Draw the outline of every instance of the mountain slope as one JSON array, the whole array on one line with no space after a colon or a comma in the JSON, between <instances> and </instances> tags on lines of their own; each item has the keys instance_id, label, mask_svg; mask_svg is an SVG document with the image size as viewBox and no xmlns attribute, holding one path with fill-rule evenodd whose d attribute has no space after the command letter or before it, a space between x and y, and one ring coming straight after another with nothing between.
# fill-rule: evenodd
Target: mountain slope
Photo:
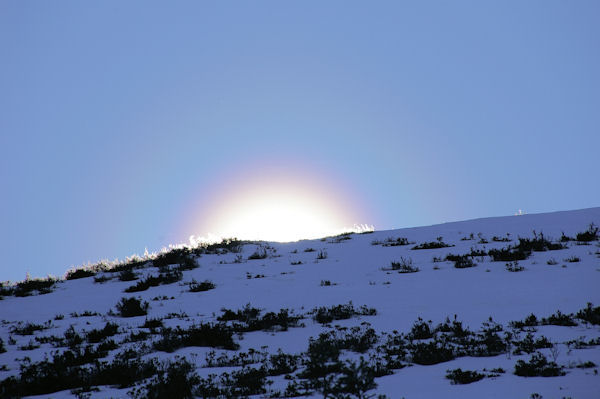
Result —
<instances>
[{"instance_id":1,"label":"mountain slope","mask_svg":"<svg viewBox=\"0 0 600 399\"><path fill-rule=\"evenodd\" d=\"M591 224L600 225L600 207L576 211L481 219L423 227L349 235L289 243L233 243L171 252L152 259L122 264L115 269L90 271L90 276L56 283L46 294L25 296L14 287L4 287L5 297L0 303L0 333L6 353L0 354L0 395L7 397L39 394L43 397L70 397L74 395L97 397L169 397L186 396L172 388L189 385L197 396L240 396L273 397L300 392L313 397L354 392L357 398L361 389L347 382L362 376L365 390L392 398L527 397L536 392L544 397L594 398L600 391L600 328L595 317L600 317L600 249L596 235L586 232ZM563 375L554 377L527 377L515 375L515 367L543 357L551 366L536 369ZM146 315L123 318L116 306L122 298L138 298L149 305ZM472 370L486 377L470 384L451 384L447 370ZM152 359L174 361L178 355L192 364L192 371L183 366L153 364ZM203 287L191 282L212 282L215 288L191 293ZM123 381L111 375L133 370L132 377ZM71 393L75 387L99 387L86 393ZM510 323L526 319L532 313L537 317L522 326ZM478 375L454 373L467 379ZM280 348L287 356L274 357ZM70 359L50 355L56 351ZM467 331L457 331L458 321ZM367 363L359 367L361 355Z\"/></svg>"}]
</instances>

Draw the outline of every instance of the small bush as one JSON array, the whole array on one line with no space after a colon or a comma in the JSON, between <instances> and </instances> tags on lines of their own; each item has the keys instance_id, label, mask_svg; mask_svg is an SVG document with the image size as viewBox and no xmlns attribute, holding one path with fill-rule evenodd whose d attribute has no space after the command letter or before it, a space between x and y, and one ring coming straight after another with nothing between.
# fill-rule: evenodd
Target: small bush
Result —
<instances>
[{"instance_id":1,"label":"small bush","mask_svg":"<svg viewBox=\"0 0 600 399\"><path fill-rule=\"evenodd\" d=\"M579 233L577 233L576 238L577 241L582 242L589 242L598 240L598 234L599 230L598 226L595 226L594 223L591 223L586 231Z\"/></svg>"},{"instance_id":2,"label":"small bush","mask_svg":"<svg viewBox=\"0 0 600 399\"><path fill-rule=\"evenodd\" d=\"M433 337L433 330L431 326L431 321L425 322L420 316L416 322L413 325L409 334L408 333L408 338L412 340L417 340L428 339Z\"/></svg>"},{"instance_id":3,"label":"small bush","mask_svg":"<svg viewBox=\"0 0 600 399\"><path fill-rule=\"evenodd\" d=\"M565 262L575 263L580 262L581 259L580 258L575 256L572 256L563 260L567 261Z\"/></svg>"},{"instance_id":4,"label":"small bush","mask_svg":"<svg viewBox=\"0 0 600 399\"><path fill-rule=\"evenodd\" d=\"M107 322L105 326L101 329L94 329L89 331L85 333L86 339L89 343L97 343L102 341L109 337L113 336L118 333L119 328L118 324Z\"/></svg>"},{"instance_id":5,"label":"small bush","mask_svg":"<svg viewBox=\"0 0 600 399\"><path fill-rule=\"evenodd\" d=\"M463 370L459 368L452 370L447 370L446 378L450 380L452 384L468 384L479 381L485 377L485 375L477 372L477 371Z\"/></svg>"},{"instance_id":6,"label":"small bush","mask_svg":"<svg viewBox=\"0 0 600 399\"><path fill-rule=\"evenodd\" d=\"M202 243L194 252L199 255L204 253L209 254L222 254L230 252L233 253L239 253L242 249L245 242L237 239L238 238L225 238L227 239L222 239L222 241L218 243L214 243L210 244Z\"/></svg>"},{"instance_id":7,"label":"small bush","mask_svg":"<svg viewBox=\"0 0 600 399\"><path fill-rule=\"evenodd\" d=\"M417 245L411 248L413 250L436 249L441 248L451 247L454 245L451 245L447 244L440 240L432 242L425 242Z\"/></svg>"},{"instance_id":8,"label":"small bush","mask_svg":"<svg viewBox=\"0 0 600 399\"><path fill-rule=\"evenodd\" d=\"M410 345L409 349L411 354L412 360L414 363L422 365L431 365L449 361L455 358L456 356L451 346L444 342L434 340L430 342L420 342Z\"/></svg>"},{"instance_id":9,"label":"small bush","mask_svg":"<svg viewBox=\"0 0 600 399\"><path fill-rule=\"evenodd\" d=\"M588 303L585 308L577 312L576 317L580 319L588 322L594 325L600 325L600 306L593 307L592 303Z\"/></svg>"},{"instance_id":10,"label":"small bush","mask_svg":"<svg viewBox=\"0 0 600 399\"><path fill-rule=\"evenodd\" d=\"M199 283L194 280L191 280L193 281L189 283L189 291L192 292L201 292L210 290L216 288L216 285L209 280L205 280L205 281Z\"/></svg>"},{"instance_id":11,"label":"small bush","mask_svg":"<svg viewBox=\"0 0 600 399\"><path fill-rule=\"evenodd\" d=\"M79 269L71 270L67 272L66 277L65 275L66 280L71 280L85 278L95 276L97 272L91 269L87 269L81 268Z\"/></svg>"},{"instance_id":12,"label":"small bush","mask_svg":"<svg viewBox=\"0 0 600 399\"><path fill-rule=\"evenodd\" d=\"M52 327L51 322L49 321L43 324L37 324L28 322L24 324L19 323L18 325L12 327L10 330L11 334L24 335L33 335L36 331L40 331L48 329Z\"/></svg>"},{"instance_id":13,"label":"small bush","mask_svg":"<svg viewBox=\"0 0 600 399\"><path fill-rule=\"evenodd\" d=\"M132 281L137 280L138 277L137 276L131 269L126 269L128 270L124 270L119 273L119 280L122 281Z\"/></svg>"},{"instance_id":14,"label":"small bush","mask_svg":"<svg viewBox=\"0 0 600 399\"><path fill-rule=\"evenodd\" d=\"M195 366L184 359L177 359L176 361L163 364L158 372L145 387L132 391L131 396L135 398L154 399L170 398L177 399L191 399L195 397L195 388L200 381L198 375L194 372Z\"/></svg>"},{"instance_id":15,"label":"small bush","mask_svg":"<svg viewBox=\"0 0 600 399\"><path fill-rule=\"evenodd\" d=\"M527 250L520 248L514 248L510 246L509 247L500 249L489 249L488 254L492 259L494 261L499 261L510 262L515 261L526 260L530 256L531 252Z\"/></svg>"},{"instance_id":16,"label":"small bush","mask_svg":"<svg viewBox=\"0 0 600 399\"><path fill-rule=\"evenodd\" d=\"M510 272L517 272L524 271L525 269L523 266L519 265L520 264L516 261L512 262L509 262L505 264L506 270Z\"/></svg>"},{"instance_id":17,"label":"small bush","mask_svg":"<svg viewBox=\"0 0 600 399\"><path fill-rule=\"evenodd\" d=\"M35 292L39 294L47 294L51 292L58 280L52 277L46 277L48 278L27 279L23 281L17 283L15 287L12 290L12 292L15 296L20 297L28 296Z\"/></svg>"},{"instance_id":18,"label":"small bush","mask_svg":"<svg viewBox=\"0 0 600 399\"><path fill-rule=\"evenodd\" d=\"M129 287L124 291L129 293L134 292L138 292L147 290L151 287L155 287L161 285L166 285L171 284L177 282L181 280L183 276L182 272L177 270L174 270L161 273L157 276L153 276L151 275L140 281L135 285Z\"/></svg>"},{"instance_id":19,"label":"small bush","mask_svg":"<svg viewBox=\"0 0 600 399\"><path fill-rule=\"evenodd\" d=\"M400 261L392 261L391 264L391 270L397 271L400 273L411 273L418 272L420 268L413 266L412 258L406 258L402 257L401 256Z\"/></svg>"},{"instance_id":20,"label":"small bush","mask_svg":"<svg viewBox=\"0 0 600 399\"><path fill-rule=\"evenodd\" d=\"M280 309L279 313L269 312L261 317L261 310L257 308L253 308L248 303L244 308L235 312L229 309L222 309L223 314L216 319L219 321L238 321L242 323L233 325L234 330L238 332L246 332L264 330L269 331L278 330L285 331L290 327L298 327L301 316L296 316L290 315L288 309Z\"/></svg>"},{"instance_id":21,"label":"small bush","mask_svg":"<svg viewBox=\"0 0 600 399\"><path fill-rule=\"evenodd\" d=\"M567 374L554 362L549 362L543 354L537 352L533 354L528 362L521 360L518 361L515 366L515 375L526 377L534 377L538 376L545 377L561 376Z\"/></svg>"},{"instance_id":22,"label":"small bush","mask_svg":"<svg viewBox=\"0 0 600 399\"><path fill-rule=\"evenodd\" d=\"M202 347L210 347L234 350L240 348L233 340L233 330L222 323L215 324L207 323L202 323L198 325L193 325L186 329L182 329L178 327L174 329L170 328L164 328L160 330L161 338L152 345L157 350L167 352L172 352L180 348L193 346Z\"/></svg>"},{"instance_id":23,"label":"small bush","mask_svg":"<svg viewBox=\"0 0 600 399\"><path fill-rule=\"evenodd\" d=\"M111 278L105 275L101 275L99 276L95 276L94 279L94 283L103 283L107 281L111 280Z\"/></svg>"},{"instance_id":24,"label":"small bush","mask_svg":"<svg viewBox=\"0 0 600 399\"><path fill-rule=\"evenodd\" d=\"M324 324L329 323L334 320L339 320L348 319L356 315L376 315L376 309L372 308L368 308L364 305L359 309L355 309L351 301L348 304L338 305L330 307L320 307L313 310L314 315L313 319L319 323Z\"/></svg>"},{"instance_id":25,"label":"small bush","mask_svg":"<svg viewBox=\"0 0 600 399\"><path fill-rule=\"evenodd\" d=\"M534 338L532 333L528 333L523 340L519 341L514 341L513 343L515 346L514 354L518 355L522 353L532 353L538 349L549 348L553 347L552 343L545 337L543 336L537 339Z\"/></svg>"},{"instance_id":26,"label":"small bush","mask_svg":"<svg viewBox=\"0 0 600 399\"><path fill-rule=\"evenodd\" d=\"M557 265L558 263L554 258L550 258L546 263L548 264L546 265Z\"/></svg>"},{"instance_id":27,"label":"small bush","mask_svg":"<svg viewBox=\"0 0 600 399\"><path fill-rule=\"evenodd\" d=\"M539 325L539 322L535 314L531 313L530 315L526 317L523 321L513 321L508 324L512 327L521 329L525 327L534 327Z\"/></svg>"},{"instance_id":28,"label":"small bush","mask_svg":"<svg viewBox=\"0 0 600 399\"><path fill-rule=\"evenodd\" d=\"M538 234L533 230L534 237L530 239L531 238L519 238L519 243L515 248L525 252L529 252L534 251L540 252L548 250L558 250L566 248L561 242L555 243L548 240L544 237L543 233Z\"/></svg>"},{"instance_id":29,"label":"small bush","mask_svg":"<svg viewBox=\"0 0 600 399\"><path fill-rule=\"evenodd\" d=\"M408 239L404 237L400 237L396 238L389 237L383 241L375 240L371 242L371 245L381 245L384 247L389 247L402 246L409 245L409 243Z\"/></svg>"},{"instance_id":30,"label":"small bush","mask_svg":"<svg viewBox=\"0 0 600 399\"><path fill-rule=\"evenodd\" d=\"M142 316L147 315L147 311L149 307L148 302L143 302L137 298L126 298L124 296L116 306L117 310L118 310L121 317L131 317Z\"/></svg>"},{"instance_id":31,"label":"small bush","mask_svg":"<svg viewBox=\"0 0 600 399\"><path fill-rule=\"evenodd\" d=\"M556 313L546 318L542 318L542 324L545 325L570 326L577 326L577 323L573 319L572 315L561 313L559 309Z\"/></svg>"},{"instance_id":32,"label":"small bush","mask_svg":"<svg viewBox=\"0 0 600 399\"><path fill-rule=\"evenodd\" d=\"M459 269L464 268L468 268L476 266L476 265L470 256L466 255L465 255L457 257L458 258L454 260L454 267Z\"/></svg>"}]
</instances>

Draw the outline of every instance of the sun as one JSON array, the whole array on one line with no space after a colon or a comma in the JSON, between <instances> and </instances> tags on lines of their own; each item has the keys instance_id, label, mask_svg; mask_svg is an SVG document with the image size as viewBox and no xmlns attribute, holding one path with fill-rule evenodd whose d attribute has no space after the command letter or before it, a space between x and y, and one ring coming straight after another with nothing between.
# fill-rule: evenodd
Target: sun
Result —
<instances>
[{"instance_id":1,"label":"sun","mask_svg":"<svg viewBox=\"0 0 600 399\"><path fill-rule=\"evenodd\" d=\"M324 237L362 228L355 205L342 190L336 190L333 184L303 177L285 175L287 176L262 176L242 182L231 184L217 196L199 219L200 236L216 239L233 237L241 239L286 242Z\"/></svg>"}]
</instances>

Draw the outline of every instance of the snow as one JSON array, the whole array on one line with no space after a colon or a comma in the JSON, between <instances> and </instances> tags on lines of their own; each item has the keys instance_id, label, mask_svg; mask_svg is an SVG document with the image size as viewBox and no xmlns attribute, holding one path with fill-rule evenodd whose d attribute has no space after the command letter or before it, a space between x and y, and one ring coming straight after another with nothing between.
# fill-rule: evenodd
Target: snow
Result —
<instances>
[{"instance_id":1,"label":"snow","mask_svg":"<svg viewBox=\"0 0 600 399\"><path fill-rule=\"evenodd\" d=\"M184 272L182 281L131 294L122 291L136 282L121 282L116 278L101 284L89 278L60 282L53 293L23 297L5 297L0 303L0 335L8 352L0 354L0 364L8 369L0 372L0 380L19 373L19 358L29 357L35 362L56 349L46 343L33 350L18 350L35 337L11 334L10 329L20 321L40 324L53 319L51 329L36 332L35 336L61 335L73 324L78 331L103 327L107 320L118 323L123 332L114 338L118 342L141 325L147 317L123 318L108 314L122 297L139 297L151 303L148 318L162 317L171 313L186 313L189 318L164 320L167 326L185 326L203 321L215 321L222 308L239 309L248 303L269 312L287 308L302 315L316 307L352 303L356 306L366 305L377 309L377 316L363 316L331 323L351 327L366 321L378 332L408 331L419 316L436 324L455 316L474 331L490 317L504 325L513 320L521 320L530 314L545 318L558 310L564 313L578 312L589 302L600 306L600 250L598 241L583 246L569 241L567 249L533 253L531 257L518 263L526 270L514 273L506 271L504 262L492 262L489 257L475 259L476 267L457 270L451 262L433 262L433 257L444 258L448 253L463 254L475 249L505 248L519 237L533 237L533 230L557 241L563 231L568 237L585 230L591 222L600 225L600 207L583 210L481 219L421 227L351 235L349 240L311 240L288 243L256 243L243 246L241 263L234 262L239 254L203 255L198 259L199 268ZM464 357L431 366L413 365L376 379L377 389L371 392L385 394L392 398L527 398L534 392L546 398L597 398L600 393L600 377L591 369L567 368L567 375L559 377L520 377L513 374L515 361L529 357L502 354L494 357ZM251 332L236 340L243 350L264 348L271 354L281 348L288 353L299 353L306 350L309 338L330 330L307 317L302 322L306 325L283 332ZM581 323L577 327L543 326L537 328L536 336L544 335L561 347L556 363L564 366L587 360L600 365L600 346L569 350L563 342L581 337L595 338L600 336L600 327ZM445 378L446 370L459 368L471 370L505 368L506 374L465 385L453 385ZM221 369L203 368L205 354L212 348L187 347L170 354L155 352L145 356L164 359L185 356L196 363L201 376L218 373ZM412 243L435 241L439 237L453 247L427 250L410 250L414 245L384 247L371 242L404 236ZM382 270L402 257L411 259L420 272L403 274ZM217 285L215 289L197 293L188 292L185 282L210 280ZM100 392L92 392L92 397L126 397L128 390L101 386ZM274 249L267 259L246 260L257 248L268 245ZM101 316L72 317L71 312L97 311ZM39 396L57 398L74 396L68 391ZM136 272L142 275L157 274L157 268L150 267ZM506 237L508 232L512 242L492 242L492 236ZM276 376L274 386L285 389L285 380ZM316 259L320 250L326 251L327 259ZM578 256L581 262L571 263L564 259ZM320 286L322 280L330 280L334 285ZM490 243L478 245L479 237L487 239ZM546 264L551 257L559 263L553 266ZM152 299L163 295L171 299L158 301ZM53 320L57 314L65 315L63 320ZM472 233L474 240L460 240ZM10 336L17 341L14 345L8 343ZM315 252L303 252L307 248L315 248ZM261 274L264 278L246 278ZM541 353L550 354L549 349L542 349Z\"/></svg>"}]
</instances>

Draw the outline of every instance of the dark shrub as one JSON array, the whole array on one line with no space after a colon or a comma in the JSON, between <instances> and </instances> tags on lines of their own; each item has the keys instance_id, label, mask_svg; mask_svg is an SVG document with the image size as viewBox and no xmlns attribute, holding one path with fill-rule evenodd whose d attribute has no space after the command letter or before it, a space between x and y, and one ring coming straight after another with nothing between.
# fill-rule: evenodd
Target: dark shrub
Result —
<instances>
[{"instance_id":1,"label":"dark shrub","mask_svg":"<svg viewBox=\"0 0 600 399\"><path fill-rule=\"evenodd\" d=\"M95 329L91 330L86 333L86 340L91 343L97 343L102 341L108 337L113 336L118 333L119 328L118 324L107 322L103 329Z\"/></svg>"},{"instance_id":2,"label":"dark shrub","mask_svg":"<svg viewBox=\"0 0 600 399\"><path fill-rule=\"evenodd\" d=\"M483 323L480 332L474 335L470 340L466 349L467 353L471 356L495 356L507 351L507 343L497 334L503 330L501 325L496 323L490 318L489 320Z\"/></svg>"},{"instance_id":3,"label":"dark shrub","mask_svg":"<svg viewBox=\"0 0 600 399\"><path fill-rule=\"evenodd\" d=\"M419 342L415 344L411 344L409 348L413 362L422 365L432 365L452 360L456 357L452 347L445 342L435 340L430 342Z\"/></svg>"},{"instance_id":4,"label":"dark shrub","mask_svg":"<svg viewBox=\"0 0 600 399\"><path fill-rule=\"evenodd\" d=\"M290 316L288 309L281 309L279 313L269 312L260 317L261 310L257 308L253 308L248 304L243 308L235 312L228 309L222 309L223 314L216 319L219 321L238 321L244 324L238 324L234 323L233 327L236 332L246 332L264 330L280 330L285 331L290 327L297 327L301 316Z\"/></svg>"},{"instance_id":5,"label":"dark shrub","mask_svg":"<svg viewBox=\"0 0 600 399\"><path fill-rule=\"evenodd\" d=\"M598 234L599 230L598 226L595 226L594 223L591 223L588 228L585 232L577 233L576 238L577 241L584 242L589 242L598 240Z\"/></svg>"},{"instance_id":6,"label":"dark shrub","mask_svg":"<svg viewBox=\"0 0 600 399\"><path fill-rule=\"evenodd\" d=\"M553 243L544 237L543 233L538 234L533 230L534 237L530 239L528 238L519 238L519 242L515 248L524 252L528 252L535 251L540 252L548 250L558 250L563 249L566 247L560 243Z\"/></svg>"},{"instance_id":7,"label":"dark shrub","mask_svg":"<svg viewBox=\"0 0 600 399\"><path fill-rule=\"evenodd\" d=\"M23 281L17 283L12 292L15 296L20 297L28 296L35 292L39 294L46 294L51 292L58 280L52 277L48 277L43 279L27 279Z\"/></svg>"},{"instance_id":8,"label":"dark shrub","mask_svg":"<svg viewBox=\"0 0 600 399\"><path fill-rule=\"evenodd\" d=\"M221 384L227 387L227 397L247 397L251 395L257 395L266 393L266 372L264 368L245 368L238 371L234 371L230 376L226 373L221 376Z\"/></svg>"},{"instance_id":9,"label":"dark shrub","mask_svg":"<svg viewBox=\"0 0 600 399\"><path fill-rule=\"evenodd\" d=\"M241 241L236 238L227 238L218 243L206 244L201 244L194 252L199 255L204 253L209 254L215 254L232 252L233 253L239 253L243 247L244 241Z\"/></svg>"},{"instance_id":10,"label":"dark shrub","mask_svg":"<svg viewBox=\"0 0 600 399\"><path fill-rule=\"evenodd\" d=\"M512 272L517 272L524 271L525 269L523 266L519 265L518 261L513 261L515 262L509 262L505 264L505 267L507 271Z\"/></svg>"},{"instance_id":11,"label":"dark shrub","mask_svg":"<svg viewBox=\"0 0 600 399\"><path fill-rule=\"evenodd\" d=\"M208 280L199 283L194 280L191 280L193 281L189 283L189 291L192 292L199 292L206 291L216 288L215 284Z\"/></svg>"},{"instance_id":12,"label":"dark shrub","mask_svg":"<svg viewBox=\"0 0 600 399\"><path fill-rule=\"evenodd\" d=\"M547 348L552 348L553 346L551 342L544 336L534 340L533 334L528 333L523 340L519 341L514 341L513 344L515 345L514 354L518 355L524 352L529 354L532 353L538 349Z\"/></svg>"},{"instance_id":13,"label":"dark shrub","mask_svg":"<svg viewBox=\"0 0 600 399\"><path fill-rule=\"evenodd\" d=\"M439 325L435 328L435 332L451 333L454 339L460 339L465 338L473 334L468 328L463 327L462 322L457 320L455 315L454 319L451 323L448 317L447 317L444 323Z\"/></svg>"},{"instance_id":14,"label":"dark shrub","mask_svg":"<svg viewBox=\"0 0 600 399\"><path fill-rule=\"evenodd\" d=\"M280 375L293 373L297 369L299 361L299 356L287 354L280 350L276 353L278 354L270 355L268 363L267 374L270 376L276 376Z\"/></svg>"},{"instance_id":15,"label":"dark shrub","mask_svg":"<svg viewBox=\"0 0 600 399\"><path fill-rule=\"evenodd\" d=\"M164 252L155 257L152 261L152 265L160 269L172 265L181 264L185 263L189 257L193 261L193 256L189 248L174 248L167 252Z\"/></svg>"},{"instance_id":16,"label":"dark shrub","mask_svg":"<svg viewBox=\"0 0 600 399\"><path fill-rule=\"evenodd\" d=\"M577 323L573 319L572 315L568 314L562 314L559 309L556 313L546 318L542 318L542 324L545 325L570 326L577 326Z\"/></svg>"},{"instance_id":17,"label":"dark shrub","mask_svg":"<svg viewBox=\"0 0 600 399\"><path fill-rule=\"evenodd\" d=\"M587 307L577 312L576 317L580 319L588 322L594 325L600 325L600 306L593 307L592 303L587 303Z\"/></svg>"},{"instance_id":18,"label":"dark shrub","mask_svg":"<svg viewBox=\"0 0 600 399\"><path fill-rule=\"evenodd\" d=\"M321 333L318 339L310 337L306 358L304 364L305 368L298 376L311 380L313 387L319 387L319 379L331 373L339 371L342 367L339 361L340 349L336 340L331 339L330 335L326 333Z\"/></svg>"},{"instance_id":19,"label":"dark shrub","mask_svg":"<svg viewBox=\"0 0 600 399\"><path fill-rule=\"evenodd\" d=\"M195 258L191 256L187 256L189 257L185 257L183 261L179 263L179 265L177 268L178 271L187 271L196 269L198 266L197 262Z\"/></svg>"},{"instance_id":20,"label":"dark shrub","mask_svg":"<svg viewBox=\"0 0 600 399\"><path fill-rule=\"evenodd\" d=\"M148 310L149 306L148 302L141 302L141 300L137 298L126 298L124 296L116 306L117 310L118 310L121 317L133 317L146 315Z\"/></svg>"},{"instance_id":21,"label":"dark shrub","mask_svg":"<svg viewBox=\"0 0 600 399\"><path fill-rule=\"evenodd\" d=\"M13 334L22 335L33 335L36 331L40 331L48 329L52 327L51 323L49 320L47 323L41 324L30 323L28 322L24 324L19 323L18 325L12 327L9 331Z\"/></svg>"},{"instance_id":22,"label":"dark shrub","mask_svg":"<svg viewBox=\"0 0 600 399\"><path fill-rule=\"evenodd\" d=\"M157 318L155 319L146 319L144 323L141 327L142 328L147 328L152 330L163 327L163 323L162 319Z\"/></svg>"},{"instance_id":23,"label":"dark shrub","mask_svg":"<svg viewBox=\"0 0 600 399\"><path fill-rule=\"evenodd\" d=\"M89 346L84 350L59 352L54 353L51 360L47 358L43 361L32 363L29 359L21 364L19 376L10 377L0 382L0 393L3 398L19 397L46 394L64 390L101 385L114 385L121 388L130 386L135 382L149 377L155 374L157 370L155 361L144 362L138 359L134 360L122 360L118 354L113 362L100 362L96 359L106 356L106 352L99 352ZM81 367L82 365L93 362L90 367Z\"/></svg>"},{"instance_id":24,"label":"dark shrub","mask_svg":"<svg viewBox=\"0 0 600 399\"><path fill-rule=\"evenodd\" d=\"M531 327L538 326L539 322L536 316L532 313L530 315L526 317L523 321L513 321L509 323L510 326L521 329L525 327Z\"/></svg>"},{"instance_id":25,"label":"dark shrub","mask_svg":"<svg viewBox=\"0 0 600 399\"><path fill-rule=\"evenodd\" d=\"M196 397L195 392L195 386L200 382L200 378L194 372L195 367L185 359L178 359L174 362L170 362L162 366L159 371L144 388L133 392L133 398L158 399L166 398L181 399L191 399Z\"/></svg>"},{"instance_id":26,"label":"dark shrub","mask_svg":"<svg viewBox=\"0 0 600 399\"><path fill-rule=\"evenodd\" d=\"M413 250L436 249L441 248L451 247L454 245L451 245L447 244L440 240L432 242L425 242L417 245L411 248Z\"/></svg>"},{"instance_id":27,"label":"dark shrub","mask_svg":"<svg viewBox=\"0 0 600 399\"><path fill-rule=\"evenodd\" d=\"M347 395L343 396L339 394L349 394L358 398L368 398L367 392L377 387L375 380L375 372L371 366L361 357L358 363L348 360L344 363L341 369L341 375L332 390L338 395L340 395L335 397L351 397Z\"/></svg>"},{"instance_id":28,"label":"dark shrub","mask_svg":"<svg viewBox=\"0 0 600 399\"><path fill-rule=\"evenodd\" d=\"M418 272L420 268L413 266L412 258L406 258L402 257L401 256L400 261L392 261L391 264L391 270L397 271L400 273L411 273Z\"/></svg>"},{"instance_id":29,"label":"dark shrub","mask_svg":"<svg viewBox=\"0 0 600 399\"><path fill-rule=\"evenodd\" d=\"M446 378L451 380L452 384L469 384L480 380L486 377L485 375L477 372L478 371L474 371L466 370L464 371L459 368L452 370L447 370Z\"/></svg>"},{"instance_id":30,"label":"dark shrub","mask_svg":"<svg viewBox=\"0 0 600 399\"><path fill-rule=\"evenodd\" d=\"M528 362L521 360L517 361L514 374L525 377L534 377L538 376L545 377L561 376L567 374L554 362L549 362L543 354L538 352L533 354Z\"/></svg>"},{"instance_id":31,"label":"dark shrub","mask_svg":"<svg viewBox=\"0 0 600 399\"><path fill-rule=\"evenodd\" d=\"M257 308L253 308L248 302L243 309L238 310L235 312L229 309L224 308L220 310L224 313L216 319L219 321L234 321L234 320L243 322L248 323L258 318L261 312L261 310Z\"/></svg>"},{"instance_id":32,"label":"dark shrub","mask_svg":"<svg viewBox=\"0 0 600 399\"><path fill-rule=\"evenodd\" d=\"M94 276L94 283L103 283L108 281L112 279L111 278L105 275Z\"/></svg>"},{"instance_id":33,"label":"dark shrub","mask_svg":"<svg viewBox=\"0 0 600 399\"><path fill-rule=\"evenodd\" d=\"M153 345L156 350L167 352L172 352L182 347L196 346L201 347L211 347L236 350L239 346L232 339L233 330L222 323L214 324L206 323L202 323L198 325L193 325L186 329L182 329L178 327L174 329L170 328L163 328L161 331L161 338L157 341Z\"/></svg>"},{"instance_id":34,"label":"dark shrub","mask_svg":"<svg viewBox=\"0 0 600 399\"><path fill-rule=\"evenodd\" d=\"M161 273L157 276L148 276L144 279L139 281L136 285L128 287L125 291L130 293L135 292L145 291L151 287L155 287L160 285L164 285L171 284L177 282L181 280L183 276L182 271L174 270L163 273Z\"/></svg>"},{"instance_id":35,"label":"dark shrub","mask_svg":"<svg viewBox=\"0 0 600 399\"><path fill-rule=\"evenodd\" d=\"M500 261L509 262L523 260L527 259L530 256L531 252L520 248L514 248L510 246L509 247L500 249L489 249L488 254L492 259L494 261Z\"/></svg>"},{"instance_id":36,"label":"dark shrub","mask_svg":"<svg viewBox=\"0 0 600 399\"><path fill-rule=\"evenodd\" d=\"M476 265L470 256L466 255L465 255L457 257L454 261L454 267L457 268L468 268L476 266Z\"/></svg>"},{"instance_id":37,"label":"dark shrub","mask_svg":"<svg viewBox=\"0 0 600 399\"><path fill-rule=\"evenodd\" d=\"M339 320L348 319L356 315L376 315L376 309L372 308L368 308L364 305L359 309L355 309L351 301L348 304L332 306L333 307L321 307L313 309L314 317L313 315L314 320L322 324L329 323L334 320Z\"/></svg>"},{"instance_id":38,"label":"dark shrub","mask_svg":"<svg viewBox=\"0 0 600 399\"><path fill-rule=\"evenodd\" d=\"M375 240L371 242L371 245L381 245L385 247L389 247L400 246L408 245L409 243L408 239L404 237L400 237L396 238L389 237L383 241Z\"/></svg>"},{"instance_id":39,"label":"dark shrub","mask_svg":"<svg viewBox=\"0 0 600 399\"><path fill-rule=\"evenodd\" d=\"M119 280L122 281L132 281L137 279L138 278L136 274L130 269L126 269L128 270L124 270L119 273Z\"/></svg>"},{"instance_id":40,"label":"dark shrub","mask_svg":"<svg viewBox=\"0 0 600 399\"><path fill-rule=\"evenodd\" d=\"M95 276L97 272L93 270L89 269L80 268L80 269L71 270L67 272L66 277L65 275L66 280L71 280L78 279Z\"/></svg>"},{"instance_id":41,"label":"dark shrub","mask_svg":"<svg viewBox=\"0 0 600 399\"><path fill-rule=\"evenodd\" d=\"M433 337L433 331L431 327L431 321L425 322L420 316L416 322L413 325L409 334L408 333L408 338L412 340L417 340L428 339Z\"/></svg>"}]
</instances>

